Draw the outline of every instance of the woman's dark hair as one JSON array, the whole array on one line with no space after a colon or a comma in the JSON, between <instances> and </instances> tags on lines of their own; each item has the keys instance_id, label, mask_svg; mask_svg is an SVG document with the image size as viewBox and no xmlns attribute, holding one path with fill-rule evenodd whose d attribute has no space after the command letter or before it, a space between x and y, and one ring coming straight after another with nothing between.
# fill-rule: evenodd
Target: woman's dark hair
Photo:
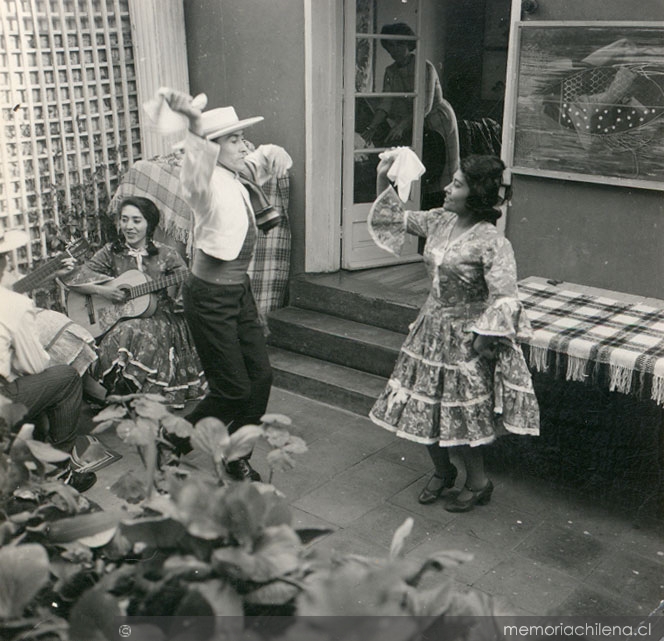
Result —
<instances>
[{"instance_id":1,"label":"woman's dark hair","mask_svg":"<svg viewBox=\"0 0 664 641\"><path fill-rule=\"evenodd\" d=\"M391 35L410 36L415 37L415 34L408 24L401 22L384 25L381 29L381 35ZM416 47L416 43L414 39L411 41L406 41L409 51L413 51ZM397 41L391 40L381 39L381 44L386 50L390 43L393 43Z\"/></svg>"},{"instance_id":2,"label":"woman's dark hair","mask_svg":"<svg viewBox=\"0 0 664 641\"><path fill-rule=\"evenodd\" d=\"M159 210L154 202L148 198L137 196L125 197L121 202L117 210L120 215L126 206L134 206L139 210L147 222L146 243L146 249L149 255L155 255L159 252L153 241L153 234L159 223L160 218L160 214ZM121 253L125 246L124 239L120 234L111 247L115 253Z\"/></svg>"},{"instance_id":3,"label":"woman's dark hair","mask_svg":"<svg viewBox=\"0 0 664 641\"><path fill-rule=\"evenodd\" d=\"M469 194L466 201L466 207L494 225L503 212L495 208L502 204L511 197L511 187L502 184L502 179L505 166L502 160L495 156L489 155L471 155L462 159L460 163L460 169L469 188ZM501 187L504 187L504 193L501 193Z\"/></svg>"}]
</instances>

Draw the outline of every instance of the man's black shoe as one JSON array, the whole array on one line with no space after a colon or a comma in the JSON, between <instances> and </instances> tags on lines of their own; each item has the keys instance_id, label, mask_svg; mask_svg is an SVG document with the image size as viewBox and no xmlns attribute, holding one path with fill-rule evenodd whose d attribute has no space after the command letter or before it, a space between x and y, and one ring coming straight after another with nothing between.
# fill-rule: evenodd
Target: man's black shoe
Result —
<instances>
[{"instance_id":1,"label":"man's black shoe","mask_svg":"<svg viewBox=\"0 0 664 641\"><path fill-rule=\"evenodd\" d=\"M248 460L244 459L239 459L234 461L224 463L226 471L234 479L240 481L247 479L258 482L261 482L261 476L257 471L253 469Z\"/></svg>"},{"instance_id":2,"label":"man's black shoe","mask_svg":"<svg viewBox=\"0 0 664 641\"><path fill-rule=\"evenodd\" d=\"M164 432L163 436L167 441L173 445L173 454L178 457L190 453L193 449L190 439L187 437L180 437L173 433Z\"/></svg>"},{"instance_id":3,"label":"man's black shoe","mask_svg":"<svg viewBox=\"0 0 664 641\"><path fill-rule=\"evenodd\" d=\"M95 484L97 480L96 474L92 472L76 472L70 469L63 479L63 482L76 490L81 494L91 488Z\"/></svg>"}]
</instances>

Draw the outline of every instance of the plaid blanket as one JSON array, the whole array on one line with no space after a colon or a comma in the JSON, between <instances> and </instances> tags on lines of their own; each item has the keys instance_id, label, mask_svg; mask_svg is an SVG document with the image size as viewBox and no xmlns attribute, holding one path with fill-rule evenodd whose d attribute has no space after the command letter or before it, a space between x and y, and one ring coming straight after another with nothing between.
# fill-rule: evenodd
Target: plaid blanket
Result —
<instances>
[{"instance_id":1,"label":"plaid blanket","mask_svg":"<svg viewBox=\"0 0 664 641\"><path fill-rule=\"evenodd\" d=\"M249 268L253 292L261 318L264 322L268 312L285 305L290 266L291 234L288 216L289 194L289 178L275 179L262 186L271 204L282 214L281 222L266 234L258 232L255 253ZM139 160L128 170L113 197L110 206L112 212L116 211L122 199L131 195L150 197L157 205L161 212L160 226L167 236L188 246L191 226L192 211L179 193L179 174L183 155L181 151L147 160Z\"/></svg>"},{"instance_id":2,"label":"plaid blanket","mask_svg":"<svg viewBox=\"0 0 664 641\"><path fill-rule=\"evenodd\" d=\"M548 371L554 364L557 372L564 370L567 380L584 381L597 379L602 369L607 372L609 389L623 393L647 394L660 405L664 404L664 310L641 303L627 303L608 297L590 295L541 283L528 282L519 284L520 298L526 310L534 331L527 343L531 367L539 371Z\"/></svg>"}]
</instances>

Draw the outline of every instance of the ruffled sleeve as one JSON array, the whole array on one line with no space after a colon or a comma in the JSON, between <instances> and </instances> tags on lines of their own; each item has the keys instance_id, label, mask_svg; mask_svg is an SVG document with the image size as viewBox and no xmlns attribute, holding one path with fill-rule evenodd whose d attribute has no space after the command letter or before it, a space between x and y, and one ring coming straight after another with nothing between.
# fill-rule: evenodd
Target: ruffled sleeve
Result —
<instances>
[{"instance_id":1,"label":"ruffled sleeve","mask_svg":"<svg viewBox=\"0 0 664 641\"><path fill-rule=\"evenodd\" d=\"M65 285L71 286L106 283L116 277L115 268L112 254L111 245L109 242L97 252L85 263L76 269L70 274L62 278Z\"/></svg>"},{"instance_id":2,"label":"ruffled sleeve","mask_svg":"<svg viewBox=\"0 0 664 641\"><path fill-rule=\"evenodd\" d=\"M518 297L516 266L512 246L506 238L497 236L494 242L488 245L482 257L484 276L488 291L488 296L489 305L485 311L477 320L471 329L475 333L483 335L502 337L512 341L525 338L531 334L531 328Z\"/></svg>"},{"instance_id":3,"label":"ruffled sleeve","mask_svg":"<svg viewBox=\"0 0 664 641\"><path fill-rule=\"evenodd\" d=\"M404 244L407 233L423 237L428 237L432 221L440 218L441 210L419 211L409 211L404 209L403 203L392 186L388 186L377 198L370 210L367 222L370 235L376 244L383 249L399 257Z\"/></svg>"}]
</instances>

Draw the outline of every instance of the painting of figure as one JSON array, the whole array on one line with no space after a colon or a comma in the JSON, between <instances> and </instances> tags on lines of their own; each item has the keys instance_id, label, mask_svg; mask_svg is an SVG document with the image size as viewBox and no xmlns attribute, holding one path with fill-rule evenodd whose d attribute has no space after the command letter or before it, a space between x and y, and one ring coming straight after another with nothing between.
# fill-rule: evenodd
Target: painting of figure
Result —
<instances>
[{"instance_id":1,"label":"painting of figure","mask_svg":"<svg viewBox=\"0 0 664 641\"><path fill-rule=\"evenodd\" d=\"M640 187L664 189L664 29L660 27L637 26L615 23L611 25L557 23L545 25L521 25L520 30L516 103L513 110L515 138L513 152L513 165L531 173L598 182L612 182Z\"/></svg>"}]
</instances>

